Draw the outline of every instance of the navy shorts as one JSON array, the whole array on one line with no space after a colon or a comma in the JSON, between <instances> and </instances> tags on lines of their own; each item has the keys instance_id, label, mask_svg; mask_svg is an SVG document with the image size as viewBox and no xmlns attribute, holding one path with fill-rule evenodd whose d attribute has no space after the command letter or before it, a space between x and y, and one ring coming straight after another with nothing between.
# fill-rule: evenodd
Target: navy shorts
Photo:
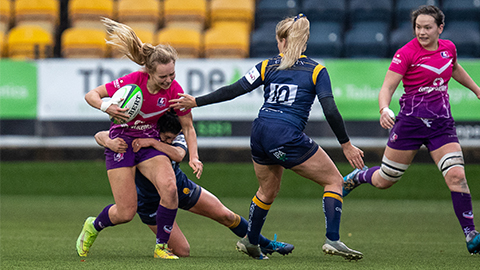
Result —
<instances>
[{"instance_id":1,"label":"navy shorts","mask_svg":"<svg viewBox=\"0 0 480 270\"><path fill-rule=\"evenodd\" d=\"M125 153L117 153L113 151L106 147L104 153L105 153L106 169L108 170L118 168L135 166L140 163L144 161L152 158L159 155L167 155L160 151L159 151L152 147L145 148L141 148L137 153L133 152L133 148L131 144L135 138L127 137L120 137L129 145Z\"/></svg>"},{"instance_id":2,"label":"navy shorts","mask_svg":"<svg viewBox=\"0 0 480 270\"><path fill-rule=\"evenodd\" d=\"M150 225L156 225L156 214L160 201L160 197L154 185L144 176L137 169L135 179L137 194L137 212L143 223ZM196 204L201 194L201 187L192 181L178 168L175 171L175 172L179 203L177 208L188 210Z\"/></svg>"},{"instance_id":3,"label":"navy shorts","mask_svg":"<svg viewBox=\"0 0 480 270\"><path fill-rule=\"evenodd\" d=\"M315 142L304 133L296 128L292 125L285 122L273 122L268 119L258 118L252 123L252 128L250 141L252 158L257 163L263 165L272 165L277 164L289 169L304 162L316 153L319 147Z\"/></svg>"},{"instance_id":4,"label":"navy shorts","mask_svg":"<svg viewBox=\"0 0 480 270\"><path fill-rule=\"evenodd\" d=\"M387 145L391 148L399 150L418 150L423 145L425 145L429 151L433 151L446 144L454 142L459 143L453 118L424 119L413 117L407 117L400 115L398 115L395 124L391 130Z\"/></svg>"}]
</instances>

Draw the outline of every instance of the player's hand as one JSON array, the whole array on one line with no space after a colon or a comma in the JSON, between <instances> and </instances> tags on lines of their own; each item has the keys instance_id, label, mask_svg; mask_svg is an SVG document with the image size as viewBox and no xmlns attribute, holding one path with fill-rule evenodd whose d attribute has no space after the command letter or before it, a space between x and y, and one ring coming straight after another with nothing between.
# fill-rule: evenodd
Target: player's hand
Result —
<instances>
[{"instance_id":1,"label":"player's hand","mask_svg":"<svg viewBox=\"0 0 480 270\"><path fill-rule=\"evenodd\" d=\"M351 144L350 140L349 142L345 143L341 145L345 156L349 162L351 166L355 168L362 169L365 165L363 160L364 154L362 150Z\"/></svg>"},{"instance_id":2,"label":"player's hand","mask_svg":"<svg viewBox=\"0 0 480 270\"><path fill-rule=\"evenodd\" d=\"M138 138L134 140L133 140L132 144L133 150L134 152L138 152L141 148L144 148L153 146L156 141L155 139L151 138Z\"/></svg>"},{"instance_id":3,"label":"player's hand","mask_svg":"<svg viewBox=\"0 0 480 270\"><path fill-rule=\"evenodd\" d=\"M116 138L112 140L108 140L106 143L107 148L108 148L117 153L125 153L128 147L128 144L121 138Z\"/></svg>"},{"instance_id":4,"label":"player's hand","mask_svg":"<svg viewBox=\"0 0 480 270\"><path fill-rule=\"evenodd\" d=\"M128 111L128 108L119 108L117 104L113 104L109 106L105 112L118 122L122 123L129 119L129 115L124 112Z\"/></svg>"},{"instance_id":5,"label":"player's hand","mask_svg":"<svg viewBox=\"0 0 480 270\"><path fill-rule=\"evenodd\" d=\"M170 107L171 108L179 110L185 110L193 108L198 106L197 105L196 102L195 97L192 96L187 94L177 94L181 97L177 99L172 99L168 102L171 102Z\"/></svg>"},{"instance_id":6,"label":"player's hand","mask_svg":"<svg viewBox=\"0 0 480 270\"><path fill-rule=\"evenodd\" d=\"M380 124L384 129L388 129L392 128L395 123L395 118L390 117L392 116L387 109L389 108L385 108L382 112L380 118Z\"/></svg>"},{"instance_id":7,"label":"player's hand","mask_svg":"<svg viewBox=\"0 0 480 270\"><path fill-rule=\"evenodd\" d=\"M193 169L193 173L196 175L197 179L200 179L201 176L203 171L203 163L198 159L191 159L189 162L190 167Z\"/></svg>"}]
</instances>

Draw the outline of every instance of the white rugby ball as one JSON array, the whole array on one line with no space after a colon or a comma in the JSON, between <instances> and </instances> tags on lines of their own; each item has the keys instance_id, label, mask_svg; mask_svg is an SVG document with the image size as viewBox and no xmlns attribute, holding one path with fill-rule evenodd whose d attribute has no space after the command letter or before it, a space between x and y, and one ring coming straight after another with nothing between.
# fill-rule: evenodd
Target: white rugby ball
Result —
<instances>
[{"instance_id":1,"label":"white rugby ball","mask_svg":"<svg viewBox=\"0 0 480 270\"><path fill-rule=\"evenodd\" d=\"M112 118L110 119L116 124L123 124L132 121L139 113L143 103L143 94L139 86L132 84L128 84L118 89L113 95L111 100L121 108L129 108L126 112L129 116L128 121L119 121Z\"/></svg>"}]
</instances>

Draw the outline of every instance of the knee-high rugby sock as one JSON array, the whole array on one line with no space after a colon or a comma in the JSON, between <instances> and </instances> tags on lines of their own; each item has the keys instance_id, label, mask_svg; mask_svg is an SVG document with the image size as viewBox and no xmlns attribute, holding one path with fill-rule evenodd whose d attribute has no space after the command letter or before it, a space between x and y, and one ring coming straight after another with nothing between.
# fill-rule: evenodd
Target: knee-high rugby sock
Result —
<instances>
[{"instance_id":1,"label":"knee-high rugby sock","mask_svg":"<svg viewBox=\"0 0 480 270\"><path fill-rule=\"evenodd\" d=\"M255 196L254 196L250 205L249 220L248 226L247 233L250 243L255 245L259 244L260 233L271 205L263 202Z\"/></svg>"},{"instance_id":2,"label":"knee-high rugby sock","mask_svg":"<svg viewBox=\"0 0 480 270\"><path fill-rule=\"evenodd\" d=\"M372 185L372 177L374 172L380 169L380 166L375 166L363 171L359 172L356 177L359 177L357 178L359 182L360 183L367 183L371 185Z\"/></svg>"},{"instance_id":3,"label":"knee-high rugby sock","mask_svg":"<svg viewBox=\"0 0 480 270\"><path fill-rule=\"evenodd\" d=\"M326 231L326 237L332 241L336 241L340 238L339 234L339 230L342 210L343 199L341 195L337 193L329 191L325 191L323 197L323 210L325 215Z\"/></svg>"},{"instance_id":4,"label":"knee-high rugby sock","mask_svg":"<svg viewBox=\"0 0 480 270\"><path fill-rule=\"evenodd\" d=\"M111 221L108 214L109 209L113 206L113 204L109 204L111 205L106 206L99 215L98 215L93 224L96 230L99 232L105 228L110 226L114 226L114 225Z\"/></svg>"},{"instance_id":5,"label":"knee-high rugby sock","mask_svg":"<svg viewBox=\"0 0 480 270\"><path fill-rule=\"evenodd\" d=\"M163 244L168 242L173 225L177 212L177 208L173 209L168 209L161 205L160 204L157 210L156 221L157 227L156 240L156 244Z\"/></svg>"},{"instance_id":6,"label":"knee-high rugby sock","mask_svg":"<svg viewBox=\"0 0 480 270\"><path fill-rule=\"evenodd\" d=\"M467 193L455 192L451 192L451 196L455 213L459 221L465 235L468 235L471 231L475 230L473 210L471 199L471 195Z\"/></svg>"},{"instance_id":7,"label":"knee-high rugby sock","mask_svg":"<svg viewBox=\"0 0 480 270\"><path fill-rule=\"evenodd\" d=\"M248 224L247 220L237 214L233 214L235 215L235 221L230 226L226 226L236 235L242 238L246 236L247 232ZM263 247L267 246L271 241L260 234L259 239L259 245Z\"/></svg>"}]
</instances>

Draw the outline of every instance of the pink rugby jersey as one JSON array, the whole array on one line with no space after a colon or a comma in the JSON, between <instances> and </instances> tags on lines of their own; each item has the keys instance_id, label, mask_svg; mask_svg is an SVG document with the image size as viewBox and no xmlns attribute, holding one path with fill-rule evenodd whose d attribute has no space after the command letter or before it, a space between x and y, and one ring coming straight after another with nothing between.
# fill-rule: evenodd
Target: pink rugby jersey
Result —
<instances>
[{"instance_id":1,"label":"pink rugby jersey","mask_svg":"<svg viewBox=\"0 0 480 270\"><path fill-rule=\"evenodd\" d=\"M127 123L119 125L112 123L110 129L110 137L114 138L122 135L136 138L159 137L159 134L156 125L158 120L169 108L169 100L177 98L179 93L185 93L177 81L173 81L169 89L162 89L156 94L151 94L147 89L147 81L149 77L148 73L140 71L137 72L134 72L106 84L107 91L110 97L121 87L128 84L136 84L141 88L144 100L139 114L131 121ZM177 115L182 116L188 114L191 110L183 110L185 111L176 110Z\"/></svg>"},{"instance_id":2,"label":"pink rugby jersey","mask_svg":"<svg viewBox=\"0 0 480 270\"><path fill-rule=\"evenodd\" d=\"M439 39L439 46L437 50L433 51L429 51L423 48L416 38L415 38L401 48L396 52L390 65L389 70L397 73L403 75L402 81L404 86L405 92L399 100L401 108L400 114L421 118L435 119L438 118L447 118L451 117L448 91L448 83L452 75L453 65L457 60L456 47L451 41Z\"/></svg>"}]
</instances>

